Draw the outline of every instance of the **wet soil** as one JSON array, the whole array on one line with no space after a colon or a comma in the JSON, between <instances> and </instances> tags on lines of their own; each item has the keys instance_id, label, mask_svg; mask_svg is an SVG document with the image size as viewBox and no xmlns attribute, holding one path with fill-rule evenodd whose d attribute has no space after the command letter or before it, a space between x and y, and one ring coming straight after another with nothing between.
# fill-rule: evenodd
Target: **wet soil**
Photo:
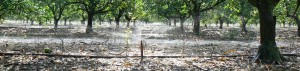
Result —
<instances>
[{"instance_id":1,"label":"wet soil","mask_svg":"<svg viewBox=\"0 0 300 71\"><path fill-rule=\"evenodd\" d=\"M88 58L58 57L53 57L30 55L0 56L0 69L12 71L19 70L28 70L30 71L35 70L42 71L49 70L47 71L58 70L73 70L77 71L88 70L147 70L174 70L178 71L185 70L238 70L246 71L251 70L300 70L300 62L299 64L300 57L286 57L290 60L281 65L278 65L253 63L252 59L256 53L259 45L259 35L257 27L248 27L249 31L247 34L241 33L241 29L234 27L226 27L222 29L212 26L208 28L201 27L201 35L193 35L189 26L185 27L185 32L181 32L179 26L175 27L153 22L152 24L141 24L127 28L98 27L94 28L95 33L89 34L84 33L85 27L68 27L55 29L38 27L39 28L21 27L10 27L4 26L0 27L0 49L2 53L43 54L48 54L43 52L45 48L52 50L50 54L67 55L82 55L105 56L140 56L140 41L143 41L144 48L144 56L214 56L247 55L251 56L223 57L199 57L177 58L144 58L141 64L140 59L139 57L133 58L109 58L111 59L103 58ZM296 36L296 27L285 28L281 27L277 29L277 38L276 36L277 46L281 48L280 51L284 54L300 54L300 48L299 37Z\"/></svg>"}]
</instances>

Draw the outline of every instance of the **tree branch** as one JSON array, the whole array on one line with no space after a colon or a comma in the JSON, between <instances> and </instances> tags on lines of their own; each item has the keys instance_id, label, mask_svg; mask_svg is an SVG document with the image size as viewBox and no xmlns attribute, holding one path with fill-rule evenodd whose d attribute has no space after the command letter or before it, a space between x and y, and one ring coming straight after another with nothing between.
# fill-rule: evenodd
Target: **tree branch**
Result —
<instances>
[{"instance_id":1,"label":"tree branch","mask_svg":"<svg viewBox=\"0 0 300 71\"><path fill-rule=\"evenodd\" d=\"M296 13L300 5L300 0L297 0L297 5L295 10L293 14L297 14Z\"/></svg>"},{"instance_id":2,"label":"tree branch","mask_svg":"<svg viewBox=\"0 0 300 71\"><path fill-rule=\"evenodd\" d=\"M223 2L225 2L225 0L218 0L213 6L201 9L200 8L200 12L202 12L207 11L212 9Z\"/></svg>"},{"instance_id":3,"label":"tree branch","mask_svg":"<svg viewBox=\"0 0 300 71\"><path fill-rule=\"evenodd\" d=\"M107 1L109 2L105 3L104 7L103 5L101 9L95 11L95 13L100 13L98 14L105 13L113 10L111 9L105 11L106 8L111 4L112 4L111 1ZM124 0L121 1L123 2Z\"/></svg>"},{"instance_id":4,"label":"tree branch","mask_svg":"<svg viewBox=\"0 0 300 71\"><path fill-rule=\"evenodd\" d=\"M81 10L86 11L88 11L88 5L83 2L70 2L67 4L82 4L84 7L85 8L81 8Z\"/></svg>"}]
</instances>

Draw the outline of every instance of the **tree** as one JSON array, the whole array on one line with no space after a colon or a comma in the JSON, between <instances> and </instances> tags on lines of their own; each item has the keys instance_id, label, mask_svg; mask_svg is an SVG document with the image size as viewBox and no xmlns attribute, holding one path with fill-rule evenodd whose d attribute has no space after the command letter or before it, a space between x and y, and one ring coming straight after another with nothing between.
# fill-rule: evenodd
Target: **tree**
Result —
<instances>
[{"instance_id":1,"label":"tree","mask_svg":"<svg viewBox=\"0 0 300 71\"><path fill-rule=\"evenodd\" d=\"M239 17L240 17L241 22L242 22L241 24L242 32L247 33L247 31L246 26L249 21L253 16L251 15L253 11L253 7L251 7L251 5L244 0L230 0L232 1L228 2L226 8L231 10L232 12L233 10L233 15L235 15Z\"/></svg>"},{"instance_id":2,"label":"tree","mask_svg":"<svg viewBox=\"0 0 300 71\"><path fill-rule=\"evenodd\" d=\"M18 4L16 5L20 7L16 8L19 10L14 10L18 12L17 14L10 15L12 16L16 16L17 18L29 20L31 21L31 25L33 25L34 21L36 21L40 24L39 25L47 24L47 21L50 20L52 19L50 18L54 15L48 13L51 13L51 11L49 11L49 7L48 7L43 4L41 4L41 1L37 0L23 0Z\"/></svg>"},{"instance_id":3,"label":"tree","mask_svg":"<svg viewBox=\"0 0 300 71\"><path fill-rule=\"evenodd\" d=\"M119 28L119 23L121 19L121 18L124 14L125 10L127 6L126 6L125 2L121 1L116 1L119 2L120 5L115 8L116 9L108 13L110 14L114 17L116 24L116 28Z\"/></svg>"},{"instance_id":4,"label":"tree","mask_svg":"<svg viewBox=\"0 0 300 71\"><path fill-rule=\"evenodd\" d=\"M86 12L88 16L88 22L86 30L86 33L92 33L93 31L93 17L97 14L102 14L110 11L113 10L109 8L113 6L112 4L115 2L118 2L115 0L78 0L74 2L70 2L76 4L81 4L79 5L83 7L80 7L80 9ZM116 5L118 5L117 3Z\"/></svg>"},{"instance_id":5,"label":"tree","mask_svg":"<svg viewBox=\"0 0 300 71\"><path fill-rule=\"evenodd\" d=\"M187 19L190 17L190 13L189 12L188 7L184 1L182 0L177 0L173 1L170 5L169 10L170 8L173 13L174 13L173 16L175 18L174 21L174 26L176 26L176 19L178 18L180 21L180 28L183 33L184 31L184 24L183 24L186 20Z\"/></svg>"},{"instance_id":6,"label":"tree","mask_svg":"<svg viewBox=\"0 0 300 71\"><path fill-rule=\"evenodd\" d=\"M166 20L168 25L171 25L172 18L174 18L174 14L175 12L171 10L175 10L171 8L174 8L170 5L174 2L173 1L161 0L158 1L156 1L155 0L154 5L152 8L157 15L161 17L165 18L165 20Z\"/></svg>"},{"instance_id":7,"label":"tree","mask_svg":"<svg viewBox=\"0 0 300 71\"><path fill-rule=\"evenodd\" d=\"M22 6L19 5L24 1L22 0L1 0L0 3L0 23L2 23L6 16L9 16L11 14L19 14L20 13L17 9L21 8Z\"/></svg>"},{"instance_id":8,"label":"tree","mask_svg":"<svg viewBox=\"0 0 300 71\"><path fill-rule=\"evenodd\" d=\"M161 11L165 11L160 8L162 8L162 7L160 3L163 3L159 1L164 1L162 0L143 0L143 5L144 3L143 9L144 11L142 12L144 12L142 17L139 18L139 20L147 24L147 23L155 21L158 22L166 21L166 17L164 17L161 15L160 14ZM157 10L161 9L160 11Z\"/></svg>"},{"instance_id":9,"label":"tree","mask_svg":"<svg viewBox=\"0 0 300 71\"><path fill-rule=\"evenodd\" d=\"M209 14L214 16L214 19L213 20L217 21L219 24L219 29L223 29L223 24L226 23L230 23L228 22L231 15L231 14L235 13L233 11L227 8L229 6L227 6L230 1L225 1L225 3L221 4L220 5L220 6L216 7L216 9L211 11L214 11Z\"/></svg>"},{"instance_id":10,"label":"tree","mask_svg":"<svg viewBox=\"0 0 300 71\"><path fill-rule=\"evenodd\" d=\"M299 38L300 36L300 21L299 17L300 15L296 14L300 12L297 12L297 8L298 6L294 3L297 1L291 0L284 0L283 2L285 3L282 5L286 6L283 8L286 9L286 13L285 11L287 17L289 17L293 19L298 27L297 34ZM295 12L291 12L294 8L295 10Z\"/></svg>"},{"instance_id":11,"label":"tree","mask_svg":"<svg viewBox=\"0 0 300 71\"><path fill-rule=\"evenodd\" d=\"M66 26L67 25L67 21L69 20L69 24L71 24L71 21L77 20L81 20L80 19L82 15L81 16L82 12L82 11L75 10L77 9L77 6L75 5L70 4L66 6L64 11L62 15L62 19L64 20L64 25ZM85 16L84 17L85 19Z\"/></svg>"},{"instance_id":12,"label":"tree","mask_svg":"<svg viewBox=\"0 0 300 71\"><path fill-rule=\"evenodd\" d=\"M20 9L21 13L17 16L20 17L25 17L26 21L27 19L27 24L29 20L30 21L32 26L34 23L35 18L36 20L36 16L31 14L38 14L38 10L39 11L37 6L36 6L35 2L32 1L34 0L25 0L27 1L23 1L22 5L21 3L22 8L20 8L21 10Z\"/></svg>"},{"instance_id":13,"label":"tree","mask_svg":"<svg viewBox=\"0 0 300 71\"><path fill-rule=\"evenodd\" d=\"M280 52L276 44L275 39L275 34L276 20L276 16L273 16L273 11L275 6L278 4L279 0L248 0L249 3L258 9L259 13L260 29L260 44L257 56L263 63L280 63L284 61L285 59L280 53Z\"/></svg>"},{"instance_id":14,"label":"tree","mask_svg":"<svg viewBox=\"0 0 300 71\"><path fill-rule=\"evenodd\" d=\"M300 0L297 0L297 5L295 10L294 13L295 15L300 5Z\"/></svg>"},{"instance_id":15,"label":"tree","mask_svg":"<svg viewBox=\"0 0 300 71\"><path fill-rule=\"evenodd\" d=\"M127 21L127 27L129 27L131 22L133 21L134 23L140 16L141 18L144 14L143 7L144 5L142 0L129 0L125 1L127 7L125 7L125 11L124 15L125 13L125 18ZM135 26L135 23L134 24Z\"/></svg>"},{"instance_id":16,"label":"tree","mask_svg":"<svg viewBox=\"0 0 300 71\"><path fill-rule=\"evenodd\" d=\"M3 18L3 16L5 12L4 10L8 7L5 6L9 6L5 3L7 1L5 0L1 0L0 3L0 23L4 22L3 21L4 16Z\"/></svg>"},{"instance_id":17,"label":"tree","mask_svg":"<svg viewBox=\"0 0 300 71\"><path fill-rule=\"evenodd\" d=\"M45 0L47 1L43 0L40 0L40 2L49 8L49 9L53 15L54 28L56 29L58 25L59 20L62 18L63 12L66 8L66 6L69 4L65 1L67 0Z\"/></svg>"},{"instance_id":18,"label":"tree","mask_svg":"<svg viewBox=\"0 0 300 71\"><path fill-rule=\"evenodd\" d=\"M226 0L216 0L218 1L210 0L185 0L186 5L188 5L190 13L191 13L193 20L194 24L193 31L194 34L199 34L200 32L200 13L203 12L207 11L212 9L221 3L225 1Z\"/></svg>"},{"instance_id":19,"label":"tree","mask_svg":"<svg viewBox=\"0 0 300 71\"><path fill-rule=\"evenodd\" d=\"M31 15L34 14L38 16L34 16L34 20L38 22L39 25L42 25L46 23L47 25L46 21L47 23L47 19L48 21L52 16L53 18L53 14L51 14L51 10L50 12L49 7L46 6L40 3L43 1L36 0L32 0L29 2L33 2L32 6L34 6L30 8L35 8L32 10L35 10L31 13L27 15Z\"/></svg>"},{"instance_id":20,"label":"tree","mask_svg":"<svg viewBox=\"0 0 300 71\"><path fill-rule=\"evenodd\" d=\"M7 10L8 7L9 9L8 5L9 6L8 0L1 0L0 3L0 23L2 23L4 18L4 15L6 15L7 11L4 11Z\"/></svg>"}]
</instances>

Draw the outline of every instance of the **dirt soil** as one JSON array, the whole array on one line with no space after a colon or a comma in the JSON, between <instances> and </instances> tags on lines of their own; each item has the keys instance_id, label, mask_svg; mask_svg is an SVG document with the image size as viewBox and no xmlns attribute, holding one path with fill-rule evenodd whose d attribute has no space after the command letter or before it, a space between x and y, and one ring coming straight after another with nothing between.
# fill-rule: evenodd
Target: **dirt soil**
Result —
<instances>
[{"instance_id":1,"label":"dirt soil","mask_svg":"<svg viewBox=\"0 0 300 71\"><path fill-rule=\"evenodd\" d=\"M190 70L194 71L203 70L230 70L244 71L269 70L282 71L280 70L296 71L300 71L300 57L288 56L285 57L289 60L280 65L254 63L253 59L259 45L259 37L258 28L249 26L247 34L241 33L241 29L236 27L226 27L223 29L218 29L217 27L211 26L207 28L201 27L201 34L197 36L192 34L192 30L191 26L185 26L185 32L181 32L179 26L175 27L153 22L152 24L141 24L127 28L112 28L113 26L94 28L95 33L89 34L84 33L85 27L72 27L55 29L47 28L10 27L1 26L0 31L0 47L1 53L41 54L73 55L102 56L140 56L140 42L143 41L144 48L144 56L208 56L206 57L195 57L163 58L144 58L142 62L140 57L114 58L94 58L84 57L80 58L55 56L53 57L33 55L0 56L0 70L9 71L52 71L56 70L63 71L82 71L86 70L88 71L93 70L97 71L110 70L117 70L115 71L123 70L127 71L128 70L138 71L142 70L151 71L161 70L165 71L168 70L181 71ZM280 27L276 29L277 31L277 38L276 36L277 45L280 49L281 53L286 54L293 54L300 55L300 48L299 37L296 36L296 27L288 27L286 28ZM50 49L52 53L44 53L44 49ZM216 56L232 56L238 55L235 57L213 57ZM241 56L243 55L251 55L249 56Z\"/></svg>"}]
</instances>

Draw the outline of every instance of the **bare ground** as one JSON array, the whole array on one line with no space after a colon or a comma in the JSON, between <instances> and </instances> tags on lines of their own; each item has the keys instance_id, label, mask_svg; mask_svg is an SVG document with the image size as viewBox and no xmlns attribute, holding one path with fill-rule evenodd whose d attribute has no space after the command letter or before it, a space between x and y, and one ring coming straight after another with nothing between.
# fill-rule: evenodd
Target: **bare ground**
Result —
<instances>
[{"instance_id":1,"label":"bare ground","mask_svg":"<svg viewBox=\"0 0 300 71\"><path fill-rule=\"evenodd\" d=\"M47 71L60 70L73 70L77 71L88 70L137 70L135 71L144 70L173 70L177 71L188 70L236 70L240 71L259 70L272 70L279 71L283 70L298 71L300 68L300 57L290 56L285 56L289 61L285 62L284 64L278 65L254 63L252 60L257 51L259 45L258 28L248 28L250 33L244 34L240 33L240 28L229 27L222 29L218 29L214 27L205 28L201 26L201 34L197 36L191 34L191 28L185 27L185 33L180 32L179 28L155 23L153 24L143 24L130 28L119 28L119 29L108 27L95 28L95 33L89 34L84 34L84 27L71 28L61 28L57 29L45 28L8 27L1 27L0 31L2 35L0 39L0 48L2 53L47 54L42 51L46 48L50 48L53 52L49 54L66 55L76 55L99 56L140 56L140 42L142 39L145 46L144 56L213 56L211 57L201 57L157 58L144 58L141 64L141 58L137 57L117 58L91 58L87 57L79 58L54 56L54 57L31 55L0 56L0 69L9 71L22 70L30 71L35 70L42 71L49 70ZM277 29L277 44L283 54L291 54L300 55L300 50L299 37L296 36L296 27L286 28L281 27ZM238 55L235 57L212 57L215 56L230 56L232 55ZM243 55L250 55L248 56L241 56Z\"/></svg>"}]
</instances>

